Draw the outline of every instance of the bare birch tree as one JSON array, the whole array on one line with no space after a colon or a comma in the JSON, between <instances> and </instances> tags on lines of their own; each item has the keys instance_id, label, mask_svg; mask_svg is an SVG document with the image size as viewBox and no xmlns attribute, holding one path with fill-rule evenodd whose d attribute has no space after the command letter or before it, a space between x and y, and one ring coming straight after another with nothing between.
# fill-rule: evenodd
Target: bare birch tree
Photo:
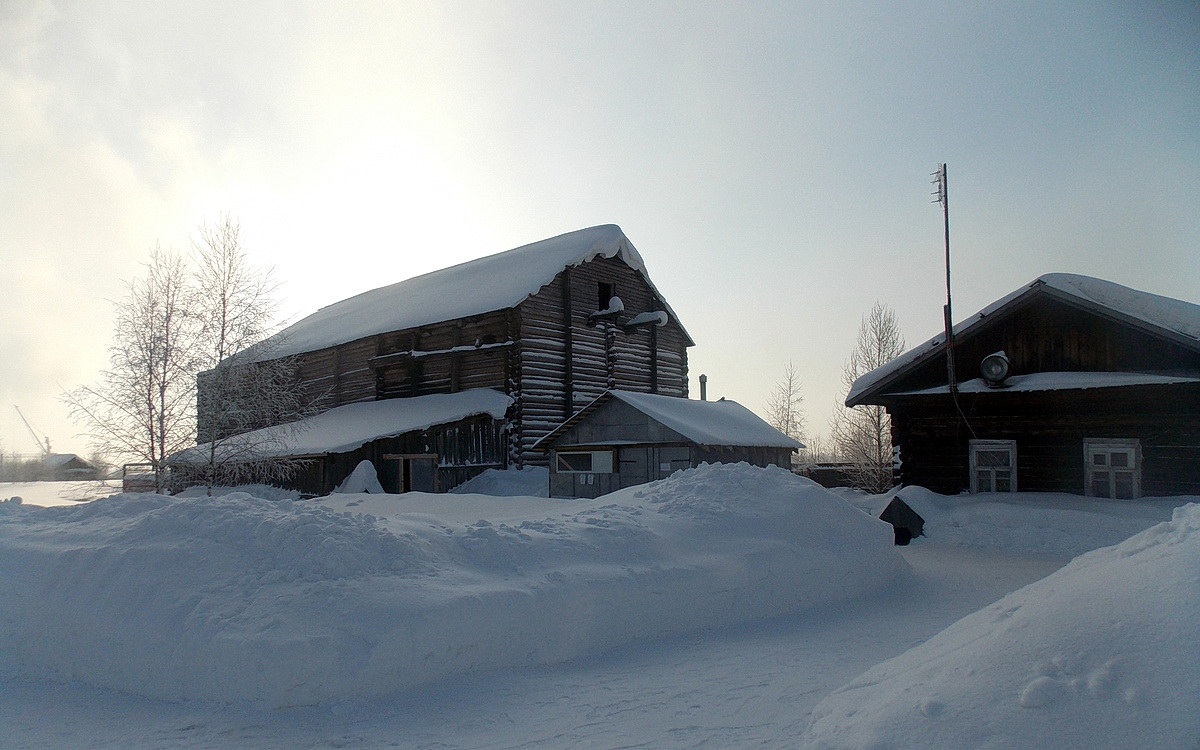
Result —
<instances>
[{"instance_id":1,"label":"bare birch tree","mask_svg":"<svg viewBox=\"0 0 1200 750\"><path fill-rule=\"evenodd\" d=\"M196 309L200 318L200 347L205 371L199 377L197 448L183 455L189 467L211 491L215 484L272 483L290 477L302 463L284 456L286 439L295 432L294 424L309 413L296 377L295 358L270 358L268 337L276 320L276 285L270 270L262 271L251 263L241 243L239 223L225 214L216 225L202 225L198 242L193 242L194 282L198 298Z\"/></svg>"},{"instance_id":2,"label":"bare birch tree","mask_svg":"<svg viewBox=\"0 0 1200 750\"><path fill-rule=\"evenodd\" d=\"M109 366L96 386L81 386L63 396L75 420L83 424L95 450L126 461L151 464L157 491L166 491L169 464L190 478L207 484L281 480L293 472L299 463L276 456L294 427L263 431L256 428L299 420L306 414L292 359L280 358L260 364L263 344L275 323L274 281L250 263L240 243L240 226L226 215L217 224L201 226L191 262L175 252L153 251L145 276L128 283L125 298L116 306L116 328Z\"/></svg>"},{"instance_id":3,"label":"bare birch tree","mask_svg":"<svg viewBox=\"0 0 1200 750\"><path fill-rule=\"evenodd\" d=\"M276 319L277 307L275 296L278 286L274 280L272 269L262 270L252 265L242 246L240 224L228 215L223 215L215 225L205 224L198 229L199 241L193 241L194 282L200 301L201 333L208 367L214 367L234 354L262 342L269 334Z\"/></svg>"},{"instance_id":4,"label":"bare birch tree","mask_svg":"<svg viewBox=\"0 0 1200 750\"><path fill-rule=\"evenodd\" d=\"M109 349L109 368L102 373L99 385L78 387L63 396L74 419L82 424L94 448L106 454L151 465L157 492L166 490L167 457L191 445L194 429L195 374L200 364L195 345L199 324L190 311L195 301L186 263L181 255L155 247L144 276L127 283L125 298L116 305L115 338Z\"/></svg>"},{"instance_id":5,"label":"bare birch tree","mask_svg":"<svg viewBox=\"0 0 1200 750\"><path fill-rule=\"evenodd\" d=\"M844 407L837 411L831 421L831 438L842 460L849 464L848 471L853 486L875 493L883 492L893 485L893 461L890 418L883 406L861 405L851 408ZM855 347L843 368L844 398L859 377L891 361L905 351L905 343L894 314L890 307L877 302L861 322Z\"/></svg>"},{"instance_id":6,"label":"bare birch tree","mask_svg":"<svg viewBox=\"0 0 1200 750\"><path fill-rule=\"evenodd\" d=\"M783 378L778 382L768 398L765 408L768 423L789 437L802 442L804 441L806 421L802 407L803 399L801 383L794 364L790 362L785 366Z\"/></svg>"}]
</instances>

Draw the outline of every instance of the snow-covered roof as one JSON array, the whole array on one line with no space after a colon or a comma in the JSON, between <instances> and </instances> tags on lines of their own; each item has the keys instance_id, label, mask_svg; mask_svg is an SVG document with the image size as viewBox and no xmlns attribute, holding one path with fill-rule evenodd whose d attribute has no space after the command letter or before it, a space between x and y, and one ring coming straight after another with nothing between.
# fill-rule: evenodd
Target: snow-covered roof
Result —
<instances>
[{"instance_id":1,"label":"snow-covered roof","mask_svg":"<svg viewBox=\"0 0 1200 750\"><path fill-rule=\"evenodd\" d=\"M579 265L597 258L618 258L643 276L653 289L642 257L617 225L601 225L564 234L380 287L330 305L294 323L264 345L258 358L279 357L326 348L369 336L514 307L548 283L566 267ZM664 302L672 319L679 320Z\"/></svg>"},{"instance_id":2,"label":"snow-covered roof","mask_svg":"<svg viewBox=\"0 0 1200 750\"><path fill-rule=\"evenodd\" d=\"M800 450L805 445L785 435L745 407L731 400L705 401L613 389L603 394L557 429L538 442L537 447L543 447L593 409L608 400L614 398L626 403L692 442L700 445L717 446L778 447Z\"/></svg>"},{"instance_id":3,"label":"snow-covered roof","mask_svg":"<svg viewBox=\"0 0 1200 750\"><path fill-rule=\"evenodd\" d=\"M991 387L981 377L959 383L958 388L959 393L989 393L1079 390L1147 385L1163 385L1183 383L1200 383L1200 378L1124 372L1039 372L1007 377L1002 388ZM922 389L898 392L892 395L926 395L947 394L949 390L947 384Z\"/></svg>"},{"instance_id":4,"label":"snow-covered roof","mask_svg":"<svg viewBox=\"0 0 1200 750\"><path fill-rule=\"evenodd\" d=\"M496 419L502 419L513 400L508 396L492 389L473 389L454 393L355 403L339 406L283 428L266 428L236 438L240 446L262 445L259 456L309 456L352 451L369 442L460 420L474 415L487 414ZM179 453L171 460L185 463L191 460L203 460L206 444Z\"/></svg>"},{"instance_id":5,"label":"snow-covered roof","mask_svg":"<svg viewBox=\"0 0 1200 750\"><path fill-rule=\"evenodd\" d=\"M58 468L77 461L85 467L90 467L90 464L76 454L50 454L43 457L42 464L48 468Z\"/></svg>"},{"instance_id":6,"label":"snow-covered roof","mask_svg":"<svg viewBox=\"0 0 1200 750\"><path fill-rule=\"evenodd\" d=\"M956 340L968 334L997 314L1007 310L1035 294L1046 294L1093 311L1166 336L1184 345L1200 349L1200 305L1137 290L1104 280L1076 274L1050 273L1042 276L988 306L953 327ZM869 391L942 351L945 336L942 332L878 368L861 376L855 381L846 398L847 405L854 405Z\"/></svg>"}]
</instances>

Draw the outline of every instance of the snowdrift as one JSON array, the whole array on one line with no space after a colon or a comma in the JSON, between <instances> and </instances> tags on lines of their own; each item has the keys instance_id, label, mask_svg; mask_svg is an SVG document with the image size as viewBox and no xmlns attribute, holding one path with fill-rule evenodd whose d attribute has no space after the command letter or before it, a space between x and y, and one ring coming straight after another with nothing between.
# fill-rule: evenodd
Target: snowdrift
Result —
<instances>
[{"instance_id":1,"label":"snowdrift","mask_svg":"<svg viewBox=\"0 0 1200 750\"><path fill-rule=\"evenodd\" d=\"M1056 572L957 622L925 643L871 669L822 701L814 712L805 747L813 749L921 747L930 750L1060 748L1193 748L1200 736L1200 524L1200 504L1177 508L1171 521L1155 525L1120 544L1084 554Z\"/></svg>"},{"instance_id":2,"label":"snowdrift","mask_svg":"<svg viewBox=\"0 0 1200 750\"><path fill-rule=\"evenodd\" d=\"M986 549L1068 559L1098 548L1116 544L1151 526L1171 519L1173 510L1183 501L1179 498L1142 498L1136 501L1114 501L1061 493L989 493L945 496L920 487L910 486L886 495L865 495L847 490L836 490L837 494L876 518L893 496L897 496L925 519L924 542L974 549Z\"/></svg>"},{"instance_id":3,"label":"snowdrift","mask_svg":"<svg viewBox=\"0 0 1200 750\"><path fill-rule=\"evenodd\" d=\"M488 469L471 479L450 490L451 494L479 494L495 496L517 496L548 497L549 481L549 470L544 467L526 467L519 469Z\"/></svg>"},{"instance_id":4,"label":"snowdrift","mask_svg":"<svg viewBox=\"0 0 1200 750\"><path fill-rule=\"evenodd\" d=\"M165 699L203 699L287 706L378 696L478 669L552 663L630 642L780 614L869 593L909 570L891 546L891 527L869 517L810 482L780 470L742 465L704 466L660 482L585 501L450 495L336 495L314 501L266 500L243 493L178 499L152 495L119 495L83 506L42 508L0 502L0 668L8 673L68 680Z\"/></svg>"}]
</instances>

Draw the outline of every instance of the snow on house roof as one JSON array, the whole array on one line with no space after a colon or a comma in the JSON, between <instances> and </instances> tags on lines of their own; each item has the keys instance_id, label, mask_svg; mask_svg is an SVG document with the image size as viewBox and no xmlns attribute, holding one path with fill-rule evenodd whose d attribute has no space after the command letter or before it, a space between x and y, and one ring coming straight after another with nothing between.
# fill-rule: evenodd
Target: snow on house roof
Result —
<instances>
[{"instance_id":1,"label":"snow on house roof","mask_svg":"<svg viewBox=\"0 0 1200 750\"><path fill-rule=\"evenodd\" d=\"M349 452L375 440L399 435L457 421L475 415L486 414L501 420L513 401L509 396L491 389L473 389L452 393L355 403L340 406L284 427L283 431L270 427L235 437L239 446L267 446L257 452L259 456L307 456ZM207 445L188 449L172 457L173 461L184 463L203 458Z\"/></svg>"},{"instance_id":2,"label":"snow on house roof","mask_svg":"<svg viewBox=\"0 0 1200 750\"><path fill-rule=\"evenodd\" d=\"M256 358L279 357L326 348L373 335L514 307L548 283L566 267L579 265L597 258L619 258L650 282L643 260L621 229L615 225L601 225L564 234L380 287L327 306L289 326L261 348L263 353Z\"/></svg>"},{"instance_id":3,"label":"snow on house roof","mask_svg":"<svg viewBox=\"0 0 1200 750\"><path fill-rule=\"evenodd\" d=\"M715 446L781 447L800 450L805 445L785 435L745 407L731 400L707 401L613 389L607 392L582 409L566 423L539 442L539 446L550 441L590 409L611 398L615 398L626 403L689 440L700 445Z\"/></svg>"},{"instance_id":4,"label":"snow on house roof","mask_svg":"<svg viewBox=\"0 0 1200 750\"><path fill-rule=\"evenodd\" d=\"M1104 313L1140 327L1153 329L1194 348L1200 348L1200 305L1137 290L1109 281L1077 274L1051 273L1042 276L982 309L953 328L956 339L970 332L989 318L1034 294L1046 293L1100 313ZM846 397L846 404L853 405L870 390L940 351L945 337L943 332L880 367L861 376L855 381Z\"/></svg>"},{"instance_id":5,"label":"snow on house roof","mask_svg":"<svg viewBox=\"0 0 1200 750\"><path fill-rule=\"evenodd\" d=\"M1079 390L1148 385L1163 385L1185 383L1200 383L1200 378L1125 372L1039 372L1009 376L1000 388L989 386L981 377L959 383L958 392L965 393L1041 392L1046 391ZM946 394L950 391L946 384L933 387L908 391L897 392L891 395L927 395Z\"/></svg>"},{"instance_id":6,"label":"snow on house roof","mask_svg":"<svg viewBox=\"0 0 1200 750\"><path fill-rule=\"evenodd\" d=\"M64 466L73 462L77 462L85 467L91 467L90 463L75 454L50 454L45 456L42 460L43 465L49 468L58 468Z\"/></svg>"}]
</instances>

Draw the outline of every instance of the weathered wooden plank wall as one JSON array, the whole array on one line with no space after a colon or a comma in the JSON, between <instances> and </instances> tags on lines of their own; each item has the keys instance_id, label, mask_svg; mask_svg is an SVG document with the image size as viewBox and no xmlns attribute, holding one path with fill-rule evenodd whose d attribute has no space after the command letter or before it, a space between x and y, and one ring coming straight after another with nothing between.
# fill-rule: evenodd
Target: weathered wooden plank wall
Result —
<instances>
[{"instance_id":1,"label":"weathered wooden plank wall","mask_svg":"<svg viewBox=\"0 0 1200 750\"><path fill-rule=\"evenodd\" d=\"M326 495L342 483L362 460L370 460L381 472L385 455L404 454L438 454L439 487L441 491L449 490L489 468L502 468L506 463L507 440L503 421L484 417L477 417L397 437L382 439L348 452L314 457L288 484L301 492Z\"/></svg>"},{"instance_id":2,"label":"weathered wooden plank wall","mask_svg":"<svg viewBox=\"0 0 1200 750\"><path fill-rule=\"evenodd\" d=\"M1166 371L1196 368L1197 354L1178 344L1054 299L1041 298L980 328L973 336L955 344L955 366L958 379L964 381L980 377L980 364L985 356L1003 350L1008 357L1012 374L1089 371L1134 372ZM894 391L921 389L947 383L945 359L943 355L933 359L889 388Z\"/></svg>"}]
</instances>

